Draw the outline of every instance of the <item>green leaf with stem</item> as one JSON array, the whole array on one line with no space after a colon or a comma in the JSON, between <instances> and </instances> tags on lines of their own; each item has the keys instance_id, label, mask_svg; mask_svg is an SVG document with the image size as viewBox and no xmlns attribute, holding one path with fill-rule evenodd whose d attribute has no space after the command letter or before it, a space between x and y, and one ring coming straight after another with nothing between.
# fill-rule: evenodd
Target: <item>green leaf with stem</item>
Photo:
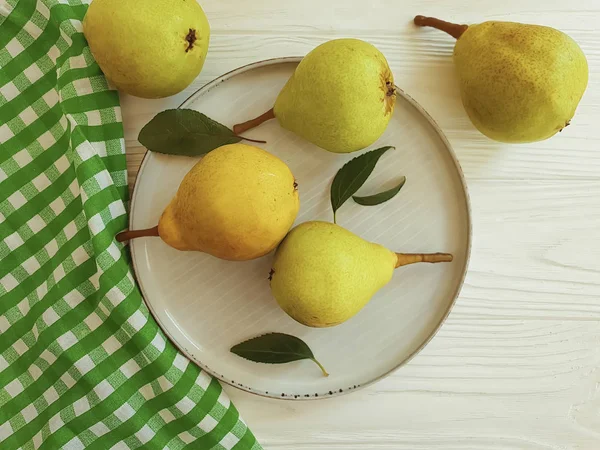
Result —
<instances>
[{"instance_id":1,"label":"green leaf with stem","mask_svg":"<svg viewBox=\"0 0 600 450\"><path fill-rule=\"evenodd\" d=\"M170 109L161 112L142 128L137 140L148 149L155 152L172 155L197 156L205 154L223 145L236 143L242 140L259 143L265 143L265 141L259 141L246 138L237 135L227 127L197 111L189 109Z\"/></svg>"},{"instance_id":2,"label":"green leaf with stem","mask_svg":"<svg viewBox=\"0 0 600 450\"><path fill-rule=\"evenodd\" d=\"M269 333L245 341L232 347L230 351L235 354L249 360L260 363L275 364L280 364L307 359L312 360L321 370L324 376L329 376L322 364L316 359L313 353L306 343L300 339L294 336L282 333Z\"/></svg>"},{"instance_id":3,"label":"green leaf with stem","mask_svg":"<svg viewBox=\"0 0 600 450\"><path fill-rule=\"evenodd\" d=\"M330 193L331 203L333 211L334 223L336 223L336 212L366 181L374 169L378 161L384 153L393 148L392 146L387 146L367 152L351 160L342 167L337 173L332 183Z\"/></svg>"}]
</instances>

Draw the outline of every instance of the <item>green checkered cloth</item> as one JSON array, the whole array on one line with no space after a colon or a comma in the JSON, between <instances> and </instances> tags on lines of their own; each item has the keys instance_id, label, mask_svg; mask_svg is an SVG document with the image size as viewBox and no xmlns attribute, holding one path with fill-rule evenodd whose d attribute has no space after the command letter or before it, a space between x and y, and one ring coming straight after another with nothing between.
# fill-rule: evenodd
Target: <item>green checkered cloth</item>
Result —
<instances>
[{"instance_id":1,"label":"green checkered cloth","mask_svg":"<svg viewBox=\"0 0 600 450\"><path fill-rule=\"evenodd\" d=\"M110 90L83 37L81 22L88 6L76 0L0 0L0 449L100 449L261 449L218 382L186 359L166 339L148 313L130 271L127 255L113 237L127 225L126 204L127 190L123 132L117 91Z\"/></svg>"}]
</instances>

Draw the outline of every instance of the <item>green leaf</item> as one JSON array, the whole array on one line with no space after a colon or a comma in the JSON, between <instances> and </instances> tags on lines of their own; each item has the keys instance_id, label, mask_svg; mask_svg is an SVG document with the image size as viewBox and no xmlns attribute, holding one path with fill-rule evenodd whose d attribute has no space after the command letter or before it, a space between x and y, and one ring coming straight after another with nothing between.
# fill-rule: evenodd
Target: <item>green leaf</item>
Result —
<instances>
[{"instance_id":1,"label":"green leaf","mask_svg":"<svg viewBox=\"0 0 600 450\"><path fill-rule=\"evenodd\" d=\"M355 202L361 205L367 206L371 206L378 205L387 201L394 197L401 189L404 185L406 181L406 177L403 176L400 181L398 185L388 190L380 192L376 194L368 196L361 197L357 196L352 197Z\"/></svg>"},{"instance_id":2,"label":"green leaf","mask_svg":"<svg viewBox=\"0 0 600 450\"><path fill-rule=\"evenodd\" d=\"M139 142L150 150L155 152L174 155L196 156L205 154L223 145L239 142L242 138L234 134L233 131L203 114L194 110L186 109L170 109L159 113L147 124L142 129L138 138Z\"/></svg>"},{"instance_id":3,"label":"green leaf","mask_svg":"<svg viewBox=\"0 0 600 450\"><path fill-rule=\"evenodd\" d=\"M332 183L330 196L334 217L334 223L336 220L336 212L364 183L368 178L374 169L379 159L385 152L395 147L390 146L386 146L366 153L351 160L342 167L337 173Z\"/></svg>"},{"instance_id":4,"label":"green leaf","mask_svg":"<svg viewBox=\"0 0 600 450\"><path fill-rule=\"evenodd\" d=\"M305 359L309 359L316 363L322 371L325 376L329 376L324 368L315 358L312 351L305 342L294 336L281 333L269 333L246 341L232 347L230 351L235 354L244 358L255 362L273 364L281 364Z\"/></svg>"}]
</instances>

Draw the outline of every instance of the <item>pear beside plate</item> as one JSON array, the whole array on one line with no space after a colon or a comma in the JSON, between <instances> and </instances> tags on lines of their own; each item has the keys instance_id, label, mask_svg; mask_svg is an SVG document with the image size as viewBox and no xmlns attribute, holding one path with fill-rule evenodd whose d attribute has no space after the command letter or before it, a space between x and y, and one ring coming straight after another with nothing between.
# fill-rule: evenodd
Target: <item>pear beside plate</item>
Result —
<instances>
[{"instance_id":1,"label":"pear beside plate","mask_svg":"<svg viewBox=\"0 0 600 450\"><path fill-rule=\"evenodd\" d=\"M227 262L205 254L175 251L157 238L138 239L131 242L132 258L138 281L148 307L165 333L192 361L224 382L249 392L269 397L299 400L322 398L349 392L377 381L410 360L433 336L447 316L460 290L466 273L471 243L470 207L464 177L448 141L432 119L413 99L399 90L395 113L384 135L371 149L392 144L397 149L386 153L358 195L367 195L391 187L404 175L408 180L398 196L381 205L367 207L348 201L337 213L338 223L361 237L400 252L447 252L455 255L452 263L440 265L414 265L397 270L391 282L377 294L361 312L347 322L333 328L315 329L300 325L284 313L271 295L268 280L273 254L250 262ZM235 70L206 85L184 102L181 107L195 109L230 127L270 108L281 89L301 58L283 58L256 63ZM310 220L332 220L329 187L336 172L346 162L360 153L338 155L320 149L270 121L248 133L248 137L267 140L267 144L261 146L286 162L298 180L301 205L296 224ZM154 226L185 175L198 159L149 153L142 162L132 198L130 224L132 230ZM330 374L326 379L309 360L279 365L258 364L238 357L228 350L234 345L266 332L282 332L303 338Z\"/></svg>"}]
</instances>

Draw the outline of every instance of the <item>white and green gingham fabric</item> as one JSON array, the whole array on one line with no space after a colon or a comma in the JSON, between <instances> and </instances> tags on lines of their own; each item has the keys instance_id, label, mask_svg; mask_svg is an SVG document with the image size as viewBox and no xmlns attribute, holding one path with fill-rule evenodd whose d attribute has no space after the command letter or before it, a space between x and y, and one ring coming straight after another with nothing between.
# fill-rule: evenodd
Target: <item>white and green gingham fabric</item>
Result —
<instances>
[{"instance_id":1,"label":"white and green gingham fabric","mask_svg":"<svg viewBox=\"0 0 600 450\"><path fill-rule=\"evenodd\" d=\"M80 26L88 5L75 0L0 0L0 449L195 449L261 449L218 382L183 357L166 339L148 313L130 271L127 254L113 236L126 227L127 184L123 134L118 95L109 88L84 39Z\"/></svg>"}]
</instances>

